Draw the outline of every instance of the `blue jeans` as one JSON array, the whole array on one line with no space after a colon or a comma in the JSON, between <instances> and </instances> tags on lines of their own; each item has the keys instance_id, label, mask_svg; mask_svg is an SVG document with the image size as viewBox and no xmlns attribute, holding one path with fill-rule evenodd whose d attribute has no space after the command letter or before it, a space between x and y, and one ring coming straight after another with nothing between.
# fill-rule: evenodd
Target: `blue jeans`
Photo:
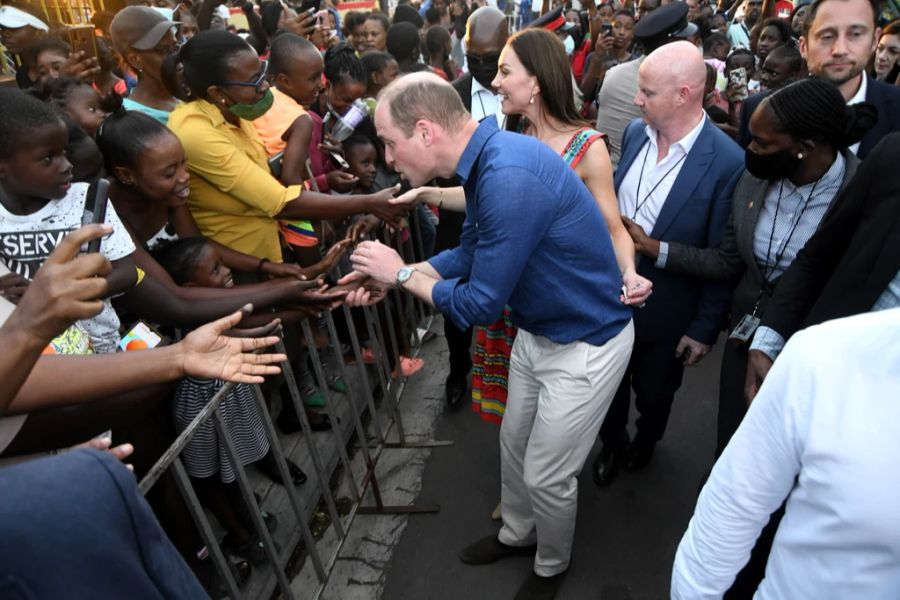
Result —
<instances>
[{"instance_id":1,"label":"blue jeans","mask_svg":"<svg viewBox=\"0 0 900 600\"><path fill-rule=\"evenodd\" d=\"M0 544L0 598L112 598L147 599L174 598L209 598L163 531L137 487L134 475L108 453L80 450L49 458L31 461L0 469L0 521L3 525L3 538Z\"/></svg>"}]
</instances>

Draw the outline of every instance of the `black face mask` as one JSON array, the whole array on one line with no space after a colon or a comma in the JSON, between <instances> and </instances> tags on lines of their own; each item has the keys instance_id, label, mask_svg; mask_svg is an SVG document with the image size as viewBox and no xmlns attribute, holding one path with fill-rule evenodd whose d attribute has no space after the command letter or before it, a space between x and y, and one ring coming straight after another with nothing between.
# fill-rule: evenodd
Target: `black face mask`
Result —
<instances>
[{"instance_id":1,"label":"black face mask","mask_svg":"<svg viewBox=\"0 0 900 600\"><path fill-rule=\"evenodd\" d=\"M468 70L472 74L473 78L488 90L492 89L491 84L497 75L499 67L499 53L494 53L481 56L470 54L466 54Z\"/></svg>"},{"instance_id":2,"label":"black face mask","mask_svg":"<svg viewBox=\"0 0 900 600\"><path fill-rule=\"evenodd\" d=\"M774 181L789 178L795 174L801 162L797 155L789 150L781 150L770 154L760 155L747 148L745 152L745 165L750 174L760 179Z\"/></svg>"}]
</instances>

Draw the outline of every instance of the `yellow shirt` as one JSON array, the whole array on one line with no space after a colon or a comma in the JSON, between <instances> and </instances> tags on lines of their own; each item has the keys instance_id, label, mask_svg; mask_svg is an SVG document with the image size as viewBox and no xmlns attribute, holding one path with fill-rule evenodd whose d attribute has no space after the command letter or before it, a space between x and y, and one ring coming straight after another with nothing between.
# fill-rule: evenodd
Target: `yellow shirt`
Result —
<instances>
[{"instance_id":1,"label":"yellow shirt","mask_svg":"<svg viewBox=\"0 0 900 600\"><path fill-rule=\"evenodd\" d=\"M168 125L183 144L191 176L189 207L203 235L235 250L275 262L283 262L276 216L288 202L299 197L302 189L300 185L285 187L269 173L265 148L252 124L242 119L238 128L226 122L218 108L204 100L195 100L178 106L170 115Z\"/></svg>"},{"instance_id":2,"label":"yellow shirt","mask_svg":"<svg viewBox=\"0 0 900 600\"><path fill-rule=\"evenodd\" d=\"M291 128L296 119L308 112L291 97L281 92L273 85L272 90L274 97L273 105L265 114L252 122L253 126L259 135L270 157L285 150L287 143L282 137L287 130Z\"/></svg>"}]
</instances>

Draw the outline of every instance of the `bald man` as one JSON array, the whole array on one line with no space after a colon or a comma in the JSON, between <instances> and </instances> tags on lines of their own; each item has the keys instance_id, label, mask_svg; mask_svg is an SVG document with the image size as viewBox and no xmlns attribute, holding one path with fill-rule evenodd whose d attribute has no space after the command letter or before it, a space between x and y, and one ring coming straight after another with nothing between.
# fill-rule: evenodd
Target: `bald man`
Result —
<instances>
[{"instance_id":1,"label":"bald man","mask_svg":"<svg viewBox=\"0 0 900 600\"><path fill-rule=\"evenodd\" d=\"M657 263L641 255L637 259L638 273L653 281L653 294L642 309L635 312L635 340L631 360L599 434L604 445L594 463L593 476L600 487L609 486L621 468L634 472L650 463L656 444L663 437L674 395L681 385L684 366L696 364L709 350L716 339L729 302L730 290L726 285L709 283L663 271L668 251L667 239L701 248L718 246L730 214L733 189L745 166L741 148L706 118L702 106L706 74L704 62L694 45L681 41L663 45L648 56L640 66L635 102L643 117L632 122L624 132L622 157L613 179L624 221L634 221L662 242ZM634 441L627 434L630 399L633 388L638 416Z\"/></svg>"},{"instance_id":2,"label":"bald man","mask_svg":"<svg viewBox=\"0 0 900 600\"><path fill-rule=\"evenodd\" d=\"M504 13L494 7L482 7L472 12L468 19L464 41L469 72L452 82L465 108L477 122L493 115L501 129L504 117L500 109L499 99L490 84L497 75L499 56L509 36L508 22ZM468 389L468 376L472 366L470 349L472 344L472 328L460 330L449 318L443 324L449 351L450 370L445 381L445 398L449 407L457 408L462 405ZM458 247L465 217L465 213L440 209L440 217L436 234L438 251ZM453 187L461 185L456 178L437 181L440 187Z\"/></svg>"},{"instance_id":3,"label":"bald man","mask_svg":"<svg viewBox=\"0 0 900 600\"><path fill-rule=\"evenodd\" d=\"M349 304L371 303L373 284L379 293L394 285L436 306L461 329L494 322L508 304L519 331L511 353L507 405L500 434L502 529L466 547L459 557L468 564L487 564L512 556L535 556L533 572L514 597L518 600L550 600L568 570L577 509L577 480L626 365L632 344L631 310L621 296L622 279L612 247L604 220L592 195L558 154L535 138L499 130L495 119L473 120L451 86L432 74L418 73L399 78L381 93L374 120L385 147L385 160L416 187L435 177L457 176L464 188L466 219L460 246L416 265L405 265L395 251L374 241L361 243L351 257L355 270L343 283L368 276L370 285L348 294Z\"/></svg>"}]
</instances>

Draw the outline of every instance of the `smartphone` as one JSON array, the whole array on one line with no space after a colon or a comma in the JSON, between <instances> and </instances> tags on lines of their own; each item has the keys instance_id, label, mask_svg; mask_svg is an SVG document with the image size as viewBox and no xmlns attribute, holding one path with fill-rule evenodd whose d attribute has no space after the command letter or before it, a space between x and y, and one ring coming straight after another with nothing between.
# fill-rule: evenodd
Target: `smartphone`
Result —
<instances>
[{"instance_id":1,"label":"smartphone","mask_svg":"<svg viewBox=\"0 0 900 600\"><path fill-rule=\"evenodd\" d=\"M138 321L130 331L120 340L119 345L120 350L125 351L130 351L155 348L162 342L162 336L147 324L142 321Z\"/></svg>"},{"instance_id":2,"label":"smartphone","mask_svg":"<svg viewBox=\"0 0 900 600\"><path fill-rule=\"evenodd\" d=\"M274 155L268 159L268 165L272 174L275 178L280 180L282 172L283 166L284 153L283 151Z\"/></svg>"},{"instance_id":3,"label":"smartphone","mask_svg":"<svg viewBox=\"0 0 900 600\"><path fill-rule=\"evenodd\" d=\"M90 197L86 198L81 225L98 224L105 222L106 212L109 200L109 180L102 178L97 183L93 201L89 208L88 204L91 200ZM84 253L94 253L99 252L102 240L102 236L92 240L83 246L81 250Z\"/></svg>"},{"instance_id":4,"label":"smartphone","mask_svg":"<svg viewBox=\"0 0 900 600\"><path fill-rule=\"evenodd\" d=\"M298 12L301 13L304 11L308 11L313 14L321 10L321 0L303 0L303 1Z\"/></svg>"},{"instance_id":5,"label":"smartphone","mask_svg":"<svg viewBox=\"0 0 900 600\"><path fill-rule=\"evenodd\" d=\"M345 159L340 154L333 152L329 152L330 156L339 164L342 169L349 169L349 165Z\"/></svg>"},{"instance_id":6,"label":"smartphone","mask_svg":"<svg viewBox=\"0 0 900 600\"><path fill-rule=\"evenodd\" d=\"M605 37L608 36L612 35L613 28L612 24L608 23L605 23L601 25L601 35Z\"/></svg>"},{"instance_id":7,"label":"smartphone","mask_svg":"<svg viewBox=\"0 0 900 600\"><path fill-rule=\"evenodd\" d=\"M728 73L729 86L737 88L736 100L741 101L746 100L749 95L747 73L746 68L740 67L732 70Z\"/></svg>"},{"instance_id":8,"label":"smartphone","mask_svg":"<svg viewBox=\"0 0 900 600\"><path fill-rule=\"evenodd\" d=\"M84 53L83 58L93 57L97 58L98 54L95 36L95 26L70 26L65 29L65 35L73 53L80 52Z\"/></svg>"}]
</instances>

